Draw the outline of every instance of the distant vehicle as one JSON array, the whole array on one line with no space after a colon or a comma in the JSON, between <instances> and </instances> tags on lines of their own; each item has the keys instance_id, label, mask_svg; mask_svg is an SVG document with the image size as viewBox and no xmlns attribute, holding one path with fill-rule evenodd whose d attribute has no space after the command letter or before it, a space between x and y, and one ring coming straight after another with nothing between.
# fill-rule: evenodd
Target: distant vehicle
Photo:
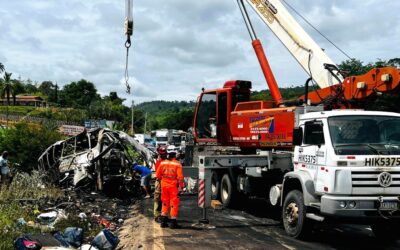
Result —
<instances>
[{"instance_id":1,"label":"distant vehicle","mask_svg":"<svg viewBox=\"0 0 400 250\"><path fill-rule=\"evenodd\" d=\"M138 141L141 144L145 144L147 141L147 143L152 141L152 137L151 139L150 135L144 134L135 134L134 137L134 139Z\"/></svg>"},{"instance_id":2,"label":"distant vehicle","mask_svg":"<svg viewBox=\"0 0 400 250\"><path fill-rule=\"evenodd\" d=\"M149 138L145 138L144 141L144 145L149 148L151 147L155 147L156 145L156 143L154 139L150 137Z\"/></svg>"},{"instance_id":3,"label":"distant vehicle","mask_svg":"<svg viewBox=\"0 0 400 250\"><path fill-rule=\"evenodd\" d=\"M166 146L170 144L169 143L170 131L167 129L160 129L155 131L156 135L155 134L156 142L156 147L162 146Z\"/></svg>"},{"instance_id":4,"label":"distant vehicle","mask_svg":"<svg viewBox=\"0 0 400 250\"><path fill-rule=\"evenodd\" d=\"M181 130L172 130L171 135L170 143L168 144L176 146L179 150L183 150L185 148L186 132L185 132Z\"/></svg>"}]
</instances>

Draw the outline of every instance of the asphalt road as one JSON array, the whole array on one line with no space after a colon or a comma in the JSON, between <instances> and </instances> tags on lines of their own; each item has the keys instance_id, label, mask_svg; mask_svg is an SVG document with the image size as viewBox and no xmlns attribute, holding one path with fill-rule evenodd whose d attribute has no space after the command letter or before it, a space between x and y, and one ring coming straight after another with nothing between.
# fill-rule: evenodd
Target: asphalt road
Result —
<instances>
[{"instance_id":1,"label":"asphalt road","mask_svg":"<svg viewBox=\"0 0 400 250\"><path fill-rule=\"evenodd\" d=\"M265 202L258 200L250 200L237 209L209 210L208 215L211 226L216 227L213 229L199 229L193 226L201 217L201 210L196 207L197 196L182 196L181 199L179 221L182 228L173 230L169 229L161 229L158 225L154 225L154 237L157 241L157 246L161 245L166 249L400 249L400 241L389 243L385 243L376 239L368 226L358 225L343 225L325 224L317 225L310 240L306 241L296 240L286 236L285 232L279 218L279 211L268 207ZM148 217L152 217L152 200L143 200L142 213ZM395 230L400 231L397 227Z\"/></svg>"}]
</instances>

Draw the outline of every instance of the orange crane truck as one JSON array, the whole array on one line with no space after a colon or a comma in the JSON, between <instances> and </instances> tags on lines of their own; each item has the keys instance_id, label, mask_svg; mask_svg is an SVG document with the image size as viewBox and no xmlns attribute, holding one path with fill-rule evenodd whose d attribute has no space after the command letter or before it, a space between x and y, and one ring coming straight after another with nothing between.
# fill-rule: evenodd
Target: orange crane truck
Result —
<instances>
[{"instance_id":1,"label":"orange crane truck","mask_svg":"<svg viewBox=\"0 0 400 250\"><path fill-rule=\"evenodd\" d=\"M201 164L212 169L212 198L221 200L226 207L254 196L267 198L273 204L282 208L283 224L288 235L300 239L311 232L310 226L316 221L322 222L337 217L347 222L357 222L369 224L377 237L392 239L398 237L394 230L387 230L399 226L400 192L400 113L356 110L382 93L399 93L400 70L394 67L376 68L364 75L344 77L330 59L292 17L280 0L245 0L249 4L282 42L311 77L306 84L306 90L310 81L315 81L321 89L308 93L294 101L286 101L282 99L279 89L261 44L255 33L243 0L237 0L251 38L254 49L272 95L273 101L250 101L251 82L239 80L226 81L221 89L203 90L198 99L193 122L193 142L187 144L186 165L196 167Z\"/></svg>"}]
</instances>

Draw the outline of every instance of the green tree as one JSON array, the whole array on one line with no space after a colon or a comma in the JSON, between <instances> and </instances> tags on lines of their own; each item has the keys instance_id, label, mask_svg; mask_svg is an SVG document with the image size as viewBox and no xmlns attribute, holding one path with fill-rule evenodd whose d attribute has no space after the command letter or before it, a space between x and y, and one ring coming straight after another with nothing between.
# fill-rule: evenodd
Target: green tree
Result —
<instances>
[{"instance_id":1,"label":"green tree","mask_svg":"<svg viewBox=\"0 0 400 250\"><path fill-rule=\"evenodd\" d=\"M165 115L161 120L160 127L173 129L186 130L190 127L192 126L193 114L194 110L190 109L183 109L185 110L181 110L178 112L165 114Z\"/></svg>"},{"instance_id":2,"label":"green tree","mask_svg":"<svg viewBox=\"0 0 400 250\"><path fill-rule=\"evenodd\" d=\"M9 107L10 105L10 96L12 88L12 84L11 77L12 73L4 72L3 80L2 78L1 81L1 97L4 98L4 96L7 100L6 115L6 122L8 128Z\"/></svg>"},{"instance_id":3,"label":"green tree","mask_svg":"<svg viewBox=\"0 0 400 250\"><path fill-rule=\"evenodd\" d=\"M378 59L375 62L371 63L364 64L361 60L353 59L344 61L340 64L338 66L340 70L344 73L345 73L345 76L352 76L361 75L366 73L370 70L374 68L378 68L390 66L395 67L400 67L400 58L394 58L386 61L387 60Z\"/></svg>"},{"instance_id":4,"label":"green tree","mask_svg":"<svg viewBox=\"0 0 400 250\"><path fill-rule=\"evenodd\" d=\"M89 107L91 103L95 101L101 99L93 83L83 79L77 82L72 82L64 86L62 91L60 94L60 102L64 105L68 107L79 108L85 108Z\"/></svg>"},{"instance_id":5,"label":"green tree","mask_svg":"<svg viewBox=\"0 0 400 250\"><path fill-rule=\"evenodd\" d=\"M142 133L143 131L144 126L145 114L142 110L136 109L134 109L134 129L135 133ZM131 125L131 121L129 118L129 122L128 123L130 127Z\"/></svg>"},{"instance_id":6,"label":"green tree","mask_svg":"<svg viewBox=\"0 0 400 250\"><path fill-rule=\"evenodd\" d=\"M388 59L388 63L391 67L392 66L400 68L400 58L394 58L389 60Z\"/></svg>"},{"instance_id":7,"label":"green tree","mask_svg":"<svg viewBox=\"0 0 400 250\"><path fill-rule=\"evenodd\" d=\"M3 72L5 69L4 65L0 62L0 72Z\"/></svg>"},{"instance_id":8,"label":"green tree","mask_svg":"<svg viewBox=\"0 0 400 250\"><path fill-rule=\"evenodd\" d=\"M12 90L13 104L15 107L16 103L16 96L19 94L25 93L25 86L18 80L14 80L16 79L12 80Z\"/></svg>"},{"instance_id":9,"label":"green tree","mask_svg":"<svg viewBox=\"0 0 400 250\"><path fill-rule=\"evenodd\" d=\"M57 103L58 99L58 85L53 83L52 81L43 81L40 85L38 89L41 93L47 97L47 101L50 102Z\"/></svg>"},{"instance_id":10,"label":"green tree","mask_svg":"<svg viewBox=\"0 0 400 250\"><path fill-rule=\"evenodd\" d=\"M52 95L51 94L54 90L55 85L50 81L43 81L39 86L38 90L44 94L44 95L48 96Z\"/></svg>"},{"instance_id":11,"label":"green tree","mask_svg":"<svg viewBox=\"0 0 400 250\"><path fill-rule=\"evenodd\" d=\"M0 80L1 84L1 96L6 98L7 100L7 104L9 107L10 103L10 99L12 95L13 100L13 104L15 107L16 103L16 97L18 94L25 93L25 87L19 80L13 79L11 78L12 74L12 73L5 72L4 75L3 79Z\"/></svg>"},{"instance_id":12,"label":"green tree","mask_svg":"<svg viewBox=\"0 0 400 250\"><path fill-rule=\"evenodd\" d=\"M38 92L38 90L37 85L30 79L28 79L24 81L23 82L25 86L25 92L30 94L34 94L34 93Z\"/></svg>"},{"instance_id":13,"label":"green tree","mask_svg":"<svg viewBox=\"0 0 400 250\"><path fill-rule=\"evenodd\" d=\"M109 96L105 96L104 98L105 100L109 100L115 104L117 104L122 105L123 103L126 99L120 98L117 93L118 92L110 92Z\"/></svg>"},{"instance_id":14,"label":"green tree","mask_svg":"<svg viewBox=\"0 0 400 250\"><path fill-rule=\"evenodd\" d=\"M347 60L338 65L339 70L345 74L345 76L358 75L364 74L370 70L373 66L370 64L364 65L364 63L360 60L354 59L350 59L352 60Z\"/></svg>"},{"instance_id":15,"label":"green tree","mask_svg":"<svg viewBox=\"0 0 400 250\"><path fill-rule=\"evenodd\" d=\"M12 81L11 77L12 73L5 72L3 77L0 81L1 81L1 97L7 99L7 106L11 105L10 104L10 100L12 93Z\"/></svg>"},{"instance_id":16,"label":"green tree","mask_svg":"<svg viewBox=\"0 0 400 250\"><path fill-rule=\"evenodd\" d=\"M23 169L27 171L34 169L37 165L37 160L44 150L49 146L59 140L63 138L57 131L52 129L48 129L40 125L30 125L26 123L18 123L12 128L7 129L4 133L0 134L0 151L7 150L10 154L10 161L13 162L20 163Z\"/></svg>"}]
</instances>

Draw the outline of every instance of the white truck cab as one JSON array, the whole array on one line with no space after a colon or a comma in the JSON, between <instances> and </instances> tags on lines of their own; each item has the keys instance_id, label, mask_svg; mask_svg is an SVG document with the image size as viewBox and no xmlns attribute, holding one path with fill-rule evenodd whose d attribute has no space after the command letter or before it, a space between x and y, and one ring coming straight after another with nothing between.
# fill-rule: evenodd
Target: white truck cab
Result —
<instances>
[{"instance_id":1,"label":"white truck cab","mask_svg":"<svg viewBox=\"0 0 400 250\"><path fill-rule=\"evenodd\" d=\"M156 134L155 136L156 142L156 146L157 148L161 146L165 146L165 147L169 145L169 143L170 133L168 129L159 129L161 130L156 130Z\"/></svg>"},{"instance_id":2,"label":"white truck cab","mask_svg":"<svg viewBox=\"0 0 400 250\"><path fill-rule=\"evenodd\" d=\"M285 229L289 235L300 238L306 235L312 220L322 221L332 217L336 218L353 219L357 222L369 224L377 237L392 238L396 236L388 228L400 225L399 221L400 193L400 114L388 112L365 111L359 110L336 110L307 113L299 116L297 123L299 127L294 130L294 149L293 164L294 170L285 175L282 190L283 218Z\"/></svg>"}]
</instances>

